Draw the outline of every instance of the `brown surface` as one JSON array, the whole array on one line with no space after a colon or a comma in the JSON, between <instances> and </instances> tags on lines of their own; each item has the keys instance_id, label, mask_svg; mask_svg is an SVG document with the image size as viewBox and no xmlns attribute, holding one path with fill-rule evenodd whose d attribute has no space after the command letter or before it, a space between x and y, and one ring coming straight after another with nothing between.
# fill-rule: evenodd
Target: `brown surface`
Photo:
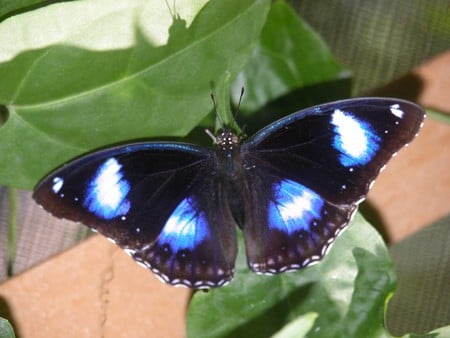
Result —
<instances>
[{"instance_id":1,"label":"brown surface","mask_svg":"<svg viewBox=\"0 0 450 338\"><path fill-rule=\"evenodd\" d=\"M368 199L373 207L377 210L387 236L391 242L397 242L444 216L450 212L450 148L450 125L427 118L417 138L407 147L403 149L391 160L386 168L379 176L369 194Z\"/></svg>"},{"instance_id":2,"label":"brown surface","mask_svg":"<svg viewBox=\"0 0 450 338\"><path fill-rule=\"evenodd\" d=\"M185 330L185 313L190 293L186 290L163 285L149 272L133 263L122 251L99 236L96 236L49 261L0 285L0 309L6 307L21 338L62 337L183 337ZM450 126L428 119L418 138L395 158L381 175L370 194L370 198L386 228L387 233L394 240L399 240L449 212L450 172L448 168L450 157L448 146L450 142ZM425 87L420 96L421 103L450 112L449 93L449 74L450 52L421 67L417 72L424 80Z\"/></svg>"},{"instance_id":3,"label":"brown surface","mask_svg":"<svg viewBox=\"0 0 450 338\"><path fill-rule=\"evenodd\" d=\"M94 236L83 243L43 264L0 285L0 300L7 304L9 311L8 318L13 318L13 324L20 338L33 337L149 337L149 331L152 337L183 337L185 312L190 293L188 289L171 287L160 282L150 272L136 264L121 250L101 236Z\"/></svg>"},{"instance_id":4,"label":"brown surface","mask_svg":"<svg viewBox=\"0 0 450 338\"><path fill-rule=\"evenodd\" d=\"M416 69L413 73L419 77L423 83L424 89L419 93L418 102L424 106L432 108L450 114L450 51L448 51L438 56L426 63Z\"/></svg>"}]
</instances>

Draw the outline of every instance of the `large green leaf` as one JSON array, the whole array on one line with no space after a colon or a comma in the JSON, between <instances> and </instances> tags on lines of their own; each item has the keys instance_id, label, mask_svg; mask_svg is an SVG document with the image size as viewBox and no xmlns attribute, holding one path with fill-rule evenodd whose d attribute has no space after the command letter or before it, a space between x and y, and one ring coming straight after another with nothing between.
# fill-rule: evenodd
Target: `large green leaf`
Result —
<instances>
[{"instance_id":1,"label":"large green leaf","mask_svg":"<svg viewBox=\"0 0 450 338\"><path fill-rule=\"evenodd\" d=\"M391 262L385 246L380 236L361 216L357 215L349 228L340 235L324 260L320 263L300 271L274 276L259 276L249 271L243 253L242 240L240 244L240 253L236 266L235 278L229 285L206 293L200 292L196 293L189 308L188 319L188 337L268 337L299 316L311 312L319 314L307 337L387 337L383 319L385 300L393 291L395 280Z\"/></svg>"},{"instance_id":2,"label":"large green leaf","mask_svg":"<svg viewBox=\"0 0 450 338\"><path fill-rule=\"evenodd\" d=\"M227 2L215 0L201 7L198 2L176 2L175 9L169 9L166 2L137 0L128 2L92 0L59 4L7 19L0 26L0 44L7 52L0 57L4 62L0 64L0 102L8 108L7 120L0 128L0 183L30 188L46 173L66 160L94 148L128 139L168 135L186 135L213 107L209 97L212 84L223 82L223 77L234 78L246 61L257 40L269 7L269 0L232 0ZM187 13L188 21L183 20L182 13Z\"/></svg>"}]
</instances>

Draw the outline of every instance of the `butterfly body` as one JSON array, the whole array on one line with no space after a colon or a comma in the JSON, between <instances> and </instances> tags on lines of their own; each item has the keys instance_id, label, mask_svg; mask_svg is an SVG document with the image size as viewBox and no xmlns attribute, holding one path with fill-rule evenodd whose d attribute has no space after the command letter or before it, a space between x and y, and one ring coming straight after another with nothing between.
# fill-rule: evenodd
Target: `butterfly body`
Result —
<instances>
[{"instance_id":1,"label":"butterfly body","mask_svg":"<svg viewBox=\"0 0 450 338\"><path fill-rule=\"evenodd\" d=\"M226 129L217 135L214 149L181 143L155 142L134 143L98 151L73 161L47 176L35 189L34 198L56 216L81 222L110 238L123 248L138 262L149 268L167 283L195 288L219 287L232 279L237 250L236 237L236 224L243 231L249 268L258 273L270 274L299 269L320 260L325 254L336 237L347 225L361 200L365 197L376 176L395 152L414 138L422 123L424 115L422 108L406 101L380 98L369 98L339 101L311 108L295 113L271 124L246 141Z\"/></svg>"}]
</instances>

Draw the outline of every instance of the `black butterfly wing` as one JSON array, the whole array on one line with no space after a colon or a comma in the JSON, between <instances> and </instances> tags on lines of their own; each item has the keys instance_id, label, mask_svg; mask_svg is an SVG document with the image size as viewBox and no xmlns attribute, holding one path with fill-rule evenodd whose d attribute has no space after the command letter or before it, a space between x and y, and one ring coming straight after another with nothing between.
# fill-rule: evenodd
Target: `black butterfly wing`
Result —
<instances>
[{"instance_id":1,"label":"black butterfly wing","mask_svg":"<svg viewBox=\"0 0 450 338\"><path fill-rule=\"evenodd\" d=\"M245 191L249 205L245 211L245 223L243 227L249 265L254 271L262 273L274 273L300 268L321 259L337 235L349 222L357 206L365 197L373 181L390 158L402 147L413 139L420 129L425 112L415 104L397 99L377 98L366 98L340 101L314 107L295 113L264 128L241 146L241 152L246 170L245 179L249 188Z\"/></svg>"},{"instance_id":2,"label":"black butterfly wing","mask_svg":"<svg viewBox=\"0 0 450 338\"><path fill-rule=\"evenodd\" d=\"M186 144L168 143L137 143L99 151L73 161L47 176L36 188L34 194L36 201L55 216L83 223L114 241L137 261L153 271L167 283L195 288L203 288L219 286L232 279L236 250L235 224L223 194L223 188L217 178L215 153L211 150Z\"/></svg>"}]
</instances>

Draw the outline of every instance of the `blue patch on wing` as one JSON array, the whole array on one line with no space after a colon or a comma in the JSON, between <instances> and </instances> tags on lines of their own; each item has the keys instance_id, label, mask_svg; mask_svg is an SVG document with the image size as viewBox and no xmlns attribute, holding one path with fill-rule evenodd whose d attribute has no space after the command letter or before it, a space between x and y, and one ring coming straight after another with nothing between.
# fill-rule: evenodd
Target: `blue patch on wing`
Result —
<instances>
[{"instance_id":1,"label":"blue patch on wing","mask_svg":"<svg viewBox=\"0 0 450 338\"><path fill-rule=\"evenodd\" d=\"M333 113L331 122L334 126L335 136L334 135L333 147L340 152L339 160L342 165L346 167L364 165L370 162L375 156L380 147L381 139L370 125L370 124L361 121L350 114L348 114L337 108Z\"/></svg>"},{"instance_id":2,"label":"blue patch on wing","mask_svg":"<svg viewBox=\"0 0 450 338\"><path fill-rule=\"evenodd\" d=\"M97 171L94 178L92 179L87 188L83 204L90 211L99 217L108 220L113 219L114 217L126 215L130 208L130 204L126 197L130 189L129 183L123 178L123 174L121 172L122 165L114 158L110 158L101 165ZM58 180L53 187L53 189L57 189L59 185Z\"/></svg>"},{"instance_id":3,"label":"blue patch on wing","mask_svg":"<svg viewBox=\"0 0 450 338\"><path fill-rule=\"evenodd\" d=\"M324 201L316 193L302 185L293 181L286 179L274 184L273 189L273 198L269 205L268 211L269 223L269 227L291 234L296 231L301 230L309 230L310 226L314 219L320 219L321 211L324 205Z\"/></svg>"},{"instance_id":4,"label":"blue patch on wing","mask_svg":"<svg viewBox=\"0 0 450 338\"><path fill-rule=\"evenodd\" d=\"M159 245L168 244L174 252L184 249L194 250L196 246L200 244L209 235L208 224L204 213L197 211L193 202L190 198L185 198L176 208L165 224L161 233L158 239Z\"/></svg>"}]
</instances>

